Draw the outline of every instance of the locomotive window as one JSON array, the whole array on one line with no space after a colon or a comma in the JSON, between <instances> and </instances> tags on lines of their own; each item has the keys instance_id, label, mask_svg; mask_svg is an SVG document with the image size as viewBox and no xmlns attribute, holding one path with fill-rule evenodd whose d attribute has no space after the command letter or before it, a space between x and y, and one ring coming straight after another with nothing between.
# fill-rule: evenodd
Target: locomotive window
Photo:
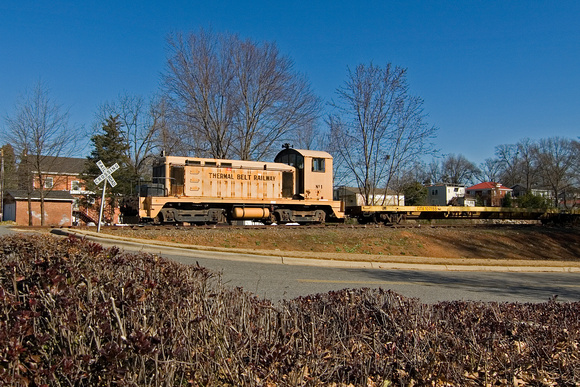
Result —
<instances>
[{"instance_id":1,"label":"locomotive window","mask_svg":"<svg viewBox=\"0 0 580 387\"><path fill-rule=\"evenodd\" d=\"M315 172L325 172L325 159L323 158L313 158L312 161L312 171Z\"/></svg>"},{"instance_id":2,"label":"locomotive window","mask_svg":"<svg viewBox=\"0 0 580 387\"><path fill-rule=\"evenodd\" d=\"M210 166L214 167L218 165L216 164L218 163L214 162L207 161L203 164L206 166Z\"/></svg>"},{"instance_id":3,"label":"locomotive window","mask_svg":"<svg viewBox=\"0 0 580 387\"><path fill-rule=\"evenodd\" d=\"M165 165L160 165L158 166L154 166L153 169L153 178L156 179L156 178L163 179L165 178Z\"/></svg>"},{"instance_id":4,"label":"locomotive window","mask_svg":"<svg viewBox=\"0 0 580 387\"><path fill-rule=\"evenodd\" d=\"M303 169L304 167L304 158L302 155L294 153L283 153L285 154L278 155L275 160L275 162L282 163L295 167L298 169Z\"/></svg>"},{"instance_id":5,"label":"locomotive window","mask_svg":"<svg viewBox=\"0 0 580 387\"><path fill-rule=\"evenodd\" d=\"M201 161L197 160L186 160L185 164L188 165L201 165Z\"/></svg>"},{"instance_id":6,"label":"locomotive window","mask_svg":"<svg viewBox=\"0 0 580 387\"><path fill-rule=\"evenodd\" d=\"M232 167L232 163L222 163L221 162L220 167L225 168L230 168Z\"/></svg>"}]
</instances>

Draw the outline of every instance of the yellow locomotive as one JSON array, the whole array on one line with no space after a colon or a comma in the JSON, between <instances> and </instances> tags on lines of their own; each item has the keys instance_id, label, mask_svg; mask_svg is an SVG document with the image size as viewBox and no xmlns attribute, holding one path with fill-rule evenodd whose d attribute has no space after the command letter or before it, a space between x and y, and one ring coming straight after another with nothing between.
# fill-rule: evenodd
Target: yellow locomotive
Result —
<instances>
[{"instance_id":1,"label":"yellow locomotive","mask_svg":"<svg viewBox=\"0 0 580 387\"><path fill-rule=\"evenodd\" d=\"M227 160L163 155L154 161L152 183L140 186L139 196L125 201L121 207L125 222L130 223L140 222L206 224L229 223L235 220L250 220L270 224L298 223L303 224L342 220L344 216L340 201L333 201L333 175L332 156L326 152L296 149L286 146L275 158L274 162Z\"/></svg>"}]
</instances>

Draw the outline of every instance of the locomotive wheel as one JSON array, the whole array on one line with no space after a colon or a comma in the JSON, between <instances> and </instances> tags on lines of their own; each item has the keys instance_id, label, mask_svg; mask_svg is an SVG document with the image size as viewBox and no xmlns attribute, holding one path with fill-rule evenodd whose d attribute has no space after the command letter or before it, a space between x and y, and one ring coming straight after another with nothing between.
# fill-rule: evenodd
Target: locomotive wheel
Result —
<instances>
[{"instance_id":1,"label":"locomotive wheel","mask_svg":"<svg viewBox=\"0 0 580 387\"><path fill-rule=\"evenodd\" d=\"M205 223L207 224L214 224L227 223L227 218L225 210L217 208L216 209L212 209L208 211L208 215L213 219L207 222Z\"/></svg>"},{"instance_id":2,"label":"locomotive wheel","mask_svg":"<svg viewBox=\"0 0 580 387\"><path fill-rule=\"evenodd\" d=\"M276 216L274 212L271 212L269 217L266 219L262 220L262 223L265 225L270 225L276 223L277 225L277 220Z\"/></svg>"}]
</instances>

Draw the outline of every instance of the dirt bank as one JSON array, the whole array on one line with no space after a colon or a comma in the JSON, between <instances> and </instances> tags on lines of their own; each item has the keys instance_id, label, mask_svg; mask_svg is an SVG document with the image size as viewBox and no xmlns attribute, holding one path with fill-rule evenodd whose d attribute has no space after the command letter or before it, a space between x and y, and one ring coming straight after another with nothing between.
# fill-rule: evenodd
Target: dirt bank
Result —
<instances>
[{"instance_id":1,"label":"dirt bank","mask_svg":"<svg viewBox=\"0 0 580 387\"><path fill-rule=\"evenodd\" d=\"M443 258L474 258L499 259L580 261L580 228L563 228L536 226L505 226L490 228L457 227L453 228L435 228L427 226L401 229L371 226L364 228L311 228L284 226L270 226L272 227L242 229L187 227L174 228L104 227L102 232L128 238L150 239L188 245L194 245L256 250L269 250L337 253L343 256L364 254L374 256L409 256Z\"/></svg>"}]
</instances>

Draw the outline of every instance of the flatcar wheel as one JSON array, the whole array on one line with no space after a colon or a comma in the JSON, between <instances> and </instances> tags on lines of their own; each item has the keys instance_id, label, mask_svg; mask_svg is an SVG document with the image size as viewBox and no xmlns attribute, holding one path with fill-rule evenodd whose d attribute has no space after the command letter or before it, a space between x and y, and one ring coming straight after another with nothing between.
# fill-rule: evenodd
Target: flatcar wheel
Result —
<instances>
[{"instance_id":1,"label":"flatcar wheel","mask_svg":"<svg viewBox=\"0 0 580 387\"><path fill-rule=\"evenodd\" d=\"M376 214L372 213L366 213L359 216L358 219L359 224L378 223Z\"/></svg>"}]
</instances>

